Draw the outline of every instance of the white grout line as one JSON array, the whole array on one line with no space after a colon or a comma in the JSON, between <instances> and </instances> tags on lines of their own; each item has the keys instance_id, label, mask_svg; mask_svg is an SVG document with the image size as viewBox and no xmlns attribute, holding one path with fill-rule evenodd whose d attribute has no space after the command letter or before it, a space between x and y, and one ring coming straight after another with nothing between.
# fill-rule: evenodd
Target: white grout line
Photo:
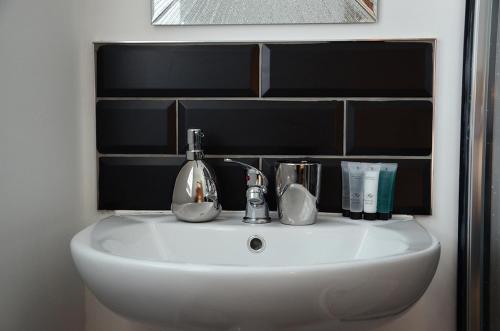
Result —
<instances>
[{"instance_id":1,"label":"white grout line","mask_svg":"<svg viewBox=\"0 0 500 331\"><path fill-rule=\"evenodd\" d=\"M354 41L378 41L382 40L386 42L413 42L417 43L426 42L433 43L437 40L435 36L426 36L428 37L408 38L386 38L382 39L378 38L362 38L340 39L325 39L293 40L278 40L274 39L262 40L247 40L243 41L239 40L215 40L211 41L195 40L178 40L174 41L170 40L158 41L130 40L94 40L92 43L98 47L107 44L114 44L112 45L121 44L128 45L132 44L147 45L173 45L177 44L186 45L215 45L213 44L224 45L228 44L235 45L243 45L263 43L264 44L268 43L281 44L300 44L323 43L333 42Z\"/></svg>"},{"instance_id":2,"label":"white grout line","mask_svg":"<svg viewBox=\"0 0 500 331\"><path fill-rule=\"evenodd\" d=\"M232 155L212 154L208 154L204 156L209 159L218 158L259 158L261 163L263 159L299 159L303 158L320 159L390 159L413 160L428 160L432 159L432 156L412 156L404 155L406 156L388 155L351 155L347 156L341 155ZM103 154L97 153L98 157L155 157L161 157L174 158L185 157L185 154L173 155L175 154Z\"/></svg>"},{"instance_id":3,"label":"white grout line","mask_svg":"<svg viewBox=\"0 0 500 331\"><path fill-rule=\"evenodd\" d=\"M179 154L179 100L176 100L176 154Z\"/></svg>"},{"instance_id":4,"label":"white grout line","mask_svg":"<svg viewBox=\"0 0 500 331\"><path fill-rule=\"evenodd\" d=\"M436 81L437 69L437 40L433 40L432 65L433 65L432 94L436 99L437 93L437 86ZM432 121L432 155L435 150L435 146L436 140L435 142L436 135L435 137L436 131L435 133L436 125L436 102L437 101L433 100ZM431 175L430 204L430 212L432 216L432 214L434 203L434 184L433 186L434 180L434 164L435 160L431 158Z\"/></svg>"},{"instance_id":5,"label":"white grout line","mask_svg":"<svg viewBox=\"0 0 500 331\"><path fill-rule=\"evenodd\" d=\"M259 47L259 82L258 87L259 91L258 94L259 98L262 98L262 45L260 42Z\"/></svg>"},{"instance_id":6,"label":"white grout line","mask_svg":"<svg viewBox=\"0 0 500 331\"><path fill-rule=\"evenodd\" d=\"M370 97L264 97L258 96L260 97L98 97L96 101L105 100L149 100L153 101L158 100L158 101L169 100L190 100L213 101L232 101L236 100L247 101L255 100L264 101L433 101L433 97L376 97L378 98Z\"/></svg>"},{"instance_id":7,"label":"white grout line","mask_svg":"<svg viewBox=\"0 0 500 331\"><path fill-rule=\"evenodd\" d=\"M344 101L343 118L343 155L345 156L347 152L346 144L347 128L347 101Z\"/></svg>"},{"instance_id":8,"label":"white grout line","mask_svg":"<svg viewBox=\"0 0 500 331\"><path fill-rule=\"evenodd\" d=\"M144 158L148 157L165 158L163 157L172 158L185 157L185 155L167 154L132 154L114 153L104 154L98 153L97 157L144 157Z\"/></svg>"}]
</instances>

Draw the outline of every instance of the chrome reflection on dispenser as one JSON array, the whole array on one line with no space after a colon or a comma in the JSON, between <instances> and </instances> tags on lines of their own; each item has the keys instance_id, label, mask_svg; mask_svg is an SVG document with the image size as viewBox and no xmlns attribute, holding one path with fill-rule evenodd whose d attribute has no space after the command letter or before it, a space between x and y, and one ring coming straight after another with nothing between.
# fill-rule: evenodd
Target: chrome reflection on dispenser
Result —
<instances>
[{"instance_id":1,"label":"chrome reflection on dispenser","mask_svg":"<svg viewBox=\"0 0 500 331\"><path fill-rule=\"evenodd\" d=\"M202 131L198 129L188 129L188 149L186 153L187 160L181 169L176 180L173 195L171 208L173 213L181 220L191 222L202 222L211 220L218 216L221 210L221 206L219 202L216 180L214 172L204 160L204 155L201 147Z\"/></svg>"},{"instance_id":2,"label":"chrome reflection on dispenser","mask_svg":"<svg viewBox=\"0 0 500 331\"><path fill-rule=\"evenodd\" d=\"M317 206L320 192L321 164L307 161L293 162L281 161L276 164L276 187L279 219L281 223L289 225L306 225L315 224L318 211Z\"/></svg>"}]
</instances>

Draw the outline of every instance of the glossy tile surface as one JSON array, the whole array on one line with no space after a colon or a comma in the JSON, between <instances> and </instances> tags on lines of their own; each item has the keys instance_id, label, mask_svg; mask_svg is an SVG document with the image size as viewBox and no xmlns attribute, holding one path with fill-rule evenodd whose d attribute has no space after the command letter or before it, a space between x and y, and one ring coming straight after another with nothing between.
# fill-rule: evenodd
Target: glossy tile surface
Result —
<instances>
[{"instance_id":1,"label":"glossy tile surface","mask_svg":"<svg viewBox=\"0 0 500 331\"><path fill-rule=\"evenodd\" d=\"M398 168L395 192L394 209L394 213L428 215L432 214L431 205L431 189L432 175L431 160L397 160ZM383 162L395 162L391 160L386 160Z\"/></svg>"},{"instance_id":2,"label":"glossy tile surface","mask_svg":"<svg viewBox=\"0 0 500 331\"><path fill-rule=\"evenodd\" d=\"M114 153L118 154L125 153L153 153L176 154L176 114L175 101L117 100L97 101L96 110L97 148L100 153Z\"/></svg>"},{"instance_id":3,"label":"glossy tile surface","mask_svg":"<svg viewBox=\"0 0 500 331\"><path fill-rule=\"evenodd\" d=\"M152 0L153 12L152 25L196 25L219 24L273 24L306 23L358 23L375 22L377 15L376 8L378 0L310 0L306 1L300 0L227 0Z\"/></svg>"},{"instance_id":4,"label":"glossy tile surface","mask_svg":"<svg viewBox=\"0 0 500 331\"><path fill-rule=\"evenodd\" d=\"M100 157L99 162L99 209L104 210L170 210L173 189L177 175L184 158L166 158L146 157L142 158L134 157Z\"/></svg>"},{"instance_id":5,"label":"glossy tile surface","mask_svg":"<svg viewBox=\"0 0 500 331\"><path fill-rule=\"evenodd\" d=\"M107 45L103 45L97 51L97 97L138 97L201 96L258 96L259 45Z\"/></svg>"},{"instance_id":6,"label":"glossy tile surface","mask_svg":"<svg viewBox=\"0 0 500 331\"><path fill-rule=\"evenodd\" d=\"M432 153L432 136L433 104L429 101L396 101L380 102L348 101L347 105L346 146L347 155L397 155L426 156Z\"/></svg>"},{"instance_id":7,"label":"glossy tile surface","mask_svg":"<svg viewBox=\"0 0 500 331\"><path fill-rule=\"evenodd\" d=\"M270 180L268 199L272 209L276 209L273 166L275 157L297 158L310 157L319 159L323 165L323 178L319 206L322 211L339 212L341 204L340 160L362 161L357 157L371 157L377 162L385 155L399 158L396 213L427 214L431 212L431 172L433 106L432 101L433 43L418 41L395 42L372 41L305 43L288 44L270 43L262 45L262 58L257 44L111 44L98 47L96 75L97 92L96 113L97 151L102 154L99 164L99 209L165 210L170 208L171 192L186 149L186 129L201 128L205 133L204 150L219 179L219 191L223 208L227 210L244 210L246 201L245 171L237 166L221 162L225 156L239 157L255 166L261 164ZM165 157L111 157L104 154L161 154L175 154ZM259 86L259 64L262 60L262 78ZM352 101L356 97L372 98Z\"/></svg>"},{"instance_id":8,"label":"glossy tile surface","mask_svg":"<svg viewBox=\"0 0 500 331\"><path fill-rule=\"evenodd\" d=\"M346 42L333 42L309 44L267 44L262 47L262 95L267 97L432 97L433 75L432 43L428 42L415 42L350 41Z\"/></svg>"},{"instance_id":9,"label":"glossy tile surface","mask_svg":"<svg viewBox=\"0 0 500 331\"><path fill-rule=\"evenodd\" d=\"M223 162L223 159L215 159L209 158L205 160L213 168L217 178L219 189L220 201L224 210L244 210L246 207L246 192L247 188L246 181L246 171L243 167L230 163ZM255 158L251 159L247 158L239 158L235 160L249 164L257 168L259 167L259 159Z\"/></svg>"},{"instance_id":10,"label":"glossy tile surface","mask_svg":"<svg viewBox=\"0 0 500 331\"><path fill-rule=\"evenodd\" d=\"M271 155L313 155L342 154L343 124L343 103L334 101L315 102L263 101L190 101L180 100L179 105L179 133L185 132L190 128L201 128L205 134L205 152L209 154L223 154L252 155L264 154ZM185 150L181 147L186 145L186 139L182 133L179 138L180 153Z\"/></svg>"},{"instance_id":11,"label":"glossy tile surface","mask_svg":"<svg viewBox=\"0 0 500 331\"><path fill-rule=\"evenodd\" d=\"M396 183L394 207L394 213L407 214L416 214L427 215L431 214L431 160L404 160L398 159L394 160L386 159L362 159L350 160L344 159L348 161L361 162L377 162L397 163L398 167ZM325 212L341 212L341 197L342 191L340 159L311 159L322 164L322 173L321 188L319 204L319 210ZM274 166L277 159L267 159L263 159L262 166L263 171L270 180L270 189L267 197L271 209L276 211L275 175Z\"/></svg>"}]
</instances>

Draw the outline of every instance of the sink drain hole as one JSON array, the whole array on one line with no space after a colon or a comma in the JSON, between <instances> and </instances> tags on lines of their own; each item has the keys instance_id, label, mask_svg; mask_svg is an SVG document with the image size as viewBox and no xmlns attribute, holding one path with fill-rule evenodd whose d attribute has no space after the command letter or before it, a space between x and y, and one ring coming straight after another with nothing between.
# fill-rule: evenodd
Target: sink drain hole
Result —
<instances>
[{"instance_id":1,"label":"sink drain hole","mask_svg":"<svg viewBox=\"0 0 500 331\"><path fill-rule=\"evenodd\" d=\"M258 236L251 236L248 240L248 244L247 242L250 251L256 253L262 252L264 250L265 246L265 241L261 238Z\"/></svg>"}]
</instances>

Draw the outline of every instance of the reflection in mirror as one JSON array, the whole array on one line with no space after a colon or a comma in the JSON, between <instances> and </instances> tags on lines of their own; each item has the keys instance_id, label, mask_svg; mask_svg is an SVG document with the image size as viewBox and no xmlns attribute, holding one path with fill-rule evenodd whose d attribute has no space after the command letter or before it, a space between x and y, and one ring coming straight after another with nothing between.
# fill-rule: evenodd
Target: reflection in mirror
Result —
<instances>
[{"instance_id":1,"label":"reflection in mirror","mask_svg":"<svg viewBox=\"0 0 500 331\"><path fill-rule=\"evenodd\" d=\"M368 23L377 21L377 0L245 0L152 0L152 25L210 25L233 24L284 24L325 23Z\"/></svg>"}]
</instances>

